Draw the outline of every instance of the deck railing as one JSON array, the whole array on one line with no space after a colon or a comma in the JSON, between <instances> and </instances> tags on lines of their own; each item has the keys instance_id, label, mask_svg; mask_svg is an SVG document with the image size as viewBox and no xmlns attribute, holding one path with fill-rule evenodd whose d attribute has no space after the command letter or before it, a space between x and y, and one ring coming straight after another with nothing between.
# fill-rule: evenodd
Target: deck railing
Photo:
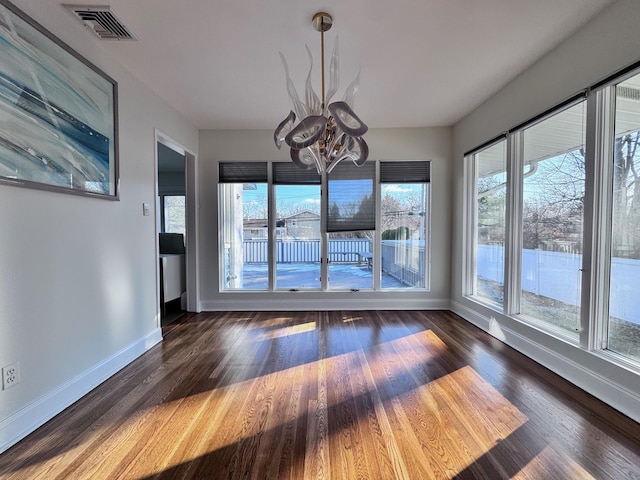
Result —
<instances>
[{"instance_id":1,"label":"deck railing","mask_svg":"<svg viewBox=\"0 0 640 480\"><path fill-rule=\"evenodd\" d=\"M386 240L381 242L382 254L382 271L387 274L397 279L401 282L406 285L422 288L425 287L425 253L424 242L412 242L392 240Z\"/></svg>"},{"instance_id":2,"label":"deck railing","mask_svg":"<svg viewBox=\"0 0 640 480\"><path fill-rule=\"evenodd\" d=\"M412 242L385 240L382 244L382 272L395 278L406 285L418 287L425 287L425 250L423 242ZM329 261L333 263L366 263L371 264L367 254L372 253L372 239L348 238L346 239L329 239ZM311 263L320 262L320 239L314 240L278 240L276 248L276 263ZM268 263L268 244L266 239L245 240L243 246L244 260L245 264Z\"/></svg>"},{"instance_id":3,"label":"deck railing","mask_svg":"<svg viewBox=\"0 0 640 480\"><path fill-rule=\"evenodd\" d=\"M278 240L276 250L276 262L281 263L307 263L320 262L320 239L315 240ZM360 261L360 252L371 252L371 239L330 239L329 244L329 261L339 263L351 263ZM268 263L268 245L266 239L244 240L244 263Z\"/></svg>"}]
</instances>

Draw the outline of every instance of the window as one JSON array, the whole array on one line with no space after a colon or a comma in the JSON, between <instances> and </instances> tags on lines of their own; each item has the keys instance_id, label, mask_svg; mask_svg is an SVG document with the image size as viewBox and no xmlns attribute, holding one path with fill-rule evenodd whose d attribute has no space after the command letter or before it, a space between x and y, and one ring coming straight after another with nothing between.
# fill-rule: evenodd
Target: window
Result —
<instances>
[{"instance_id":1,"label":"window","mask_svg":"<svg viewBox=\"0 0 640 480\"><path fill-rule=\"evenodd\" d=\"M315 170L303 170L292 163L274 163L273 168L273 181L275 189L276 219L277 230L276 239L276 289L321 289L321 256L320 189L321 178Z\"/></svg>"},{"instance_id":2,"label":"window","mask_svg":"<svg viewBox=\"0 0 640 480\"><path fill-rule=\"evenodd\" d=\"M465 155L468 198L466 203L467 233L465 240L465 295L518 320L533 324L550 334L574 343L581 348L597 350L611 361L640 370L640 162L640 62L635 71L628 69L592 87L511 131L500 138Z\"/></svg>"},{"instance_id":3,"label":"window","mask_svg":"<svg viewBox=\"0 0 640 480\"><path fill-rule=\"evenodd\" d=\"M263 162L240 162L238 163L220 163L219 172L220 234L222 251L221 266L223 265L221 283L225 289L267 290L269 286L268 251L268 209L267 164Z\"/></svg>"},{"instance_id":4,"label":"window","mask_svg":"<svg viewBox=\"0 0 640 480\"><path fill-rule=\"evenodd\" d=\"M612 208L611 231L609 312L607 326L607 349L640 361L640 270L640 188L638 184L640 177L640 74L617 85L615 89L615 136L613 144L613 169L611 177Z\"/></svg>"},{"instance_id":5,"label":"window","mask_svg":"<svg viewBox=\"0 0 640 480\"><path fill-rule=\"evenodd\" d=\"M522 226L520 314L570 332L577 339L580 322L582 248L585 184L585 157L584 153L586 114L586 100L554 114L522 131L523 153L521 174L522 190Z\"/></svg>"},{"instance_id":6,"label":"window","mask_svg":"<svg viewBox=\"0 0 640 480\"><path fill-rule=\"evenodd\" d=\"M173 233L181 233L186 236L186 224L185 195L164 195L162 198L162 212L161 212L163 224L162 232Z\"/></svg>"},{"instance_id":7,"label":"window","mask_svg":"<svg viewBox=\"0 0 640 480\"><path fill-rule=\"evenodd\" d=\"M430 166L429 162L381 162L380 167L381 199L381 254L382 288L409 289L413 288L424 289L428 286L427 267L427 226L429 222L428 202L429 194Z\"/></svg>"},{"instance_id":8,"label":"window","mask_svg":"<svg viewBox=\"0 0 640 480\"><path fill-rule=\"evenodd\" d=\"M336 291L370 289L427 289L429 277L429 162L382 162L370 161L358 168L350 162L341 162L326 177L324 188L321 177L313 170L303 170L291 163L240 162L219 164L220 286L222 291L243 290L319 290ZM376 174L379 162L381 171L381 189L376 188ZM375 226L378 218L383 218L385 232ZM379 208L381 192L384 197L383 205Z\"/></svg>"},{"instance_id":9,"label":"window","mask_svg":"<svg viewBox=\"0 0 640 480\"><path fill-rule=\"evenodd\" d=\"M373 289L373 236L375 228L375 197L374 192L375 162L368 162L359 168L350 162L341 162L328 176L327 212L328 252L329 264L328 268L329 288L338 290L351 289Z\"/></svg>"},{"instance_id":10,"label":"window","mask_svg":"<svg viewBox=\"0 0 640 480\"><path fill-rule=\"evenodd\" d=\"M470 251L475 254L473 264L473 285L470 294L488 302L503 306L504 292L505 225L506 211L506 139L482 150L474 156L474 212L475 216L474 229L474 237L475 245Z\"/></svg>"},{"instance_id":11,"label":"window","mask_svg":"<svg viewBox=\"0 0 640 480\"><path fill-rule=\"evenodd\" d=\"M582 251L586 176L585 159L586 101L579 97L531 122L469 156L471 179L468 183L471 193L468 242L467 295L529 322L535 323L577 343L580 326ZM513 206L509 218L507 206L511 200ZM507 176L509 161L514 167ZM504 269L509 258L508 271Z\"/></svg>"}]
</instances>

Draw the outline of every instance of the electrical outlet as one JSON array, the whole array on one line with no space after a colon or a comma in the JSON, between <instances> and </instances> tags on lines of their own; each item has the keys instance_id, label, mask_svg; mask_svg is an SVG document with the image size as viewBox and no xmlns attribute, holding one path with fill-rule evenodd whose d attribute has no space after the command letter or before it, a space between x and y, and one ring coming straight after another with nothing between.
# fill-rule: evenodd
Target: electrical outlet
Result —
<instances>
[{"instance_id":1,"label":"electrical outlet","mask_svg":"<svg viewBox=\"0 0 640 480\"><path fill-rule=\"evenodd\" d=\"M20 382L20 377L19 362L16 362L3 368L2 369L2 386L4 390L16 385Z\"/></svg>"}]
</instances>

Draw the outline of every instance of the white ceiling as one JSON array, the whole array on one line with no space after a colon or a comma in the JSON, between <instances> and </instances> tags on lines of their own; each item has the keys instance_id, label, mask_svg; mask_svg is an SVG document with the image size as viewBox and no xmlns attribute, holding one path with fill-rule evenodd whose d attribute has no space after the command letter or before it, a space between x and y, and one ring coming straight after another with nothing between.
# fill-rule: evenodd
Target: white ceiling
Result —
<instances>
[{"instance_id":1,"label":"white ceiling","mask_svg":"<svg viewBox=\"0 0 640 480\"><path fill-rule=\"evenodd\" d=\"M334 15L334 26L326 35L326 57L330 56L336 34L340 39L340 99L361 66L361 78L355 111L370 128L393 127L445 126L454 124L614 0L384 0L303 1L293 0L83 0L76 3L103 5L108 3L128 28L140 39L136 42L101 42L105 49L200 129L273 129L290 111L279 50L286 56L297 91L303 96L308 63L304 44L308 44L314 56L314 87L320 91L320 35L311 27L311 17L321 9ZM60 0L37 0L40 8L61 9ZM83 28L77 20L68 14L69 28ZM87 41L100 41L87 30Z\"/></svg>"}]
</instances>

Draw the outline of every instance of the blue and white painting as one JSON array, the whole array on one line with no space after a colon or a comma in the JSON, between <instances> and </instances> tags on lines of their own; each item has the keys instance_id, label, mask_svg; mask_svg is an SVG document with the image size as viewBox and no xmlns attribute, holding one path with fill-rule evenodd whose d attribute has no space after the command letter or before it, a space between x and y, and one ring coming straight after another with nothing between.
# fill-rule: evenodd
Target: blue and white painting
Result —
<instances>
[{"instance_id":1,"label":"blue and white painting","mask_svg":"<svg viewBox=\"0 0 640 480\"><path fill-rule=\"evenodd\" d=\"M81 193L115 196L117 180L115 144L115 82L86 64L32 25L6 6L3 0L0 6L0 179L17 184Z\"/></svg>"}]
</instances>

